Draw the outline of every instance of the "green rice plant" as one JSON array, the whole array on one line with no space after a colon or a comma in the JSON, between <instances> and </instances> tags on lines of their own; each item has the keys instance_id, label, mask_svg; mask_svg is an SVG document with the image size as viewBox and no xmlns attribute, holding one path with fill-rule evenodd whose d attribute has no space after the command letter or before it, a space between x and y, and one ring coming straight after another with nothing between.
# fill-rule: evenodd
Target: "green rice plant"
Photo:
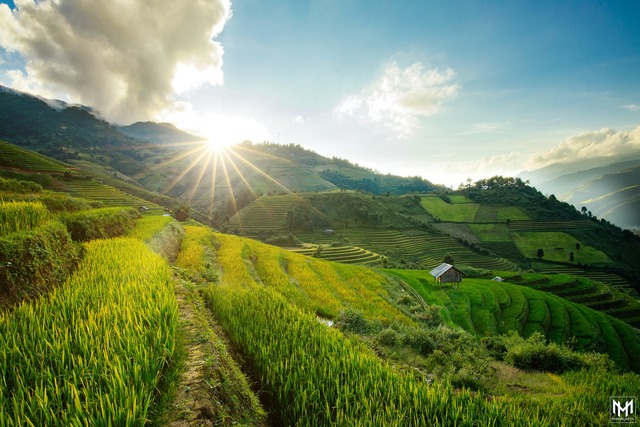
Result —
<instances>
[{"instance_id":1,"label":"green rice plant","mask_svg":"<svg viewBox=\"0 0 640 427\"><path fill-rule=\"evenodd\" d=\"M171 270L164 260L150 251L140 240L120 238L112 240L98 240L86 244L86 256L77 272L65 284L51 293L48 298L21 305L11 312L0 315L0 426L70 426L98 425L141 426L147 422L147 414L159 379L173 354L177 321L177 305L171 282Z\"/></svg>"},{"instance_id":2,"label":"green rice plant","mask_svg":"<svg viewBox=\"0 0 640 427\"><path fill-rule=\"evenodd\" d=\"M420 376L397 370L379 358L359 341L347 338L338 331L317 321L315 317L289 304L283 296L274 289L262 286L239 287L229 284L211 285L203 292L210 307L237 347L251 360L259 385L273 404L271 417L282 425L313 426L347 425L370 426L474 425L545 426L597 425L607 418L608 412L598 413L585 403L585 395L579 377L573 377L565 395L533 399L525 398L489 399L481 393L472 393L464 389L454 389L449 383L436 381L429 384ZM562 377L555 377L562 384Z\"/></svg>"},{"instance_id":3,"label":"green rice plant","mask_svg":"<svg viewBox=\"0 0 640 427\"><path fill-rule=\"evenodd\" d=\"M384 286L386 279L381 275L363 267L340 264L303 256L252 240L221 234L214 234L220 245L216 252L216 257L221 269L220 280L222 284L232 283L236 286L249 287L258 283L266 285L283 294L287 299L306 311L334 319L344 310L348 308L364 312L367 318L377 319L385 323L398 322L406 324L411 320L389 302L389 295Z\"/></svg>"},{"instance_id":4,"label":"green rice plant","mask_svg":"<svg viewBox=\"0 0 640 427\"><path fill-rule=\"evenodd\" d=\"M506 224L500 224L496 223L488 224L483 224L476 223L472 224L469 224L469 227L474 234L483 242L511 242L511 236L508 228Z\"/></svg>"},{"instance_id":5,"label":"green rice plant","mask_svg":"<svg viewBox=\"0 0 640 427\"><path fill-rule=\"evenodd\" d=\"M548 324L550 317L549 310L546 303L543 299L533 298L528 298L529 307L529 311L528 322L538 323L542 323L546 322Z\"/></svg>"},{"instance_id":6,"label":"green rice plant","mask_svg":"<svg viewBox=\"0 0 640 427\"><path fill-rule=\"evenodd\" d=\"M0 192L20 194L38 193L42 191L42 187L40 184L33 182L14 179L8 179L0 177Z\"/></svg>"},{"instance_id":7,"label":"green rice plant","mask_svg":"<svg viewBox=\"0 0 640 427\"><path fill-rule=\"evenodd\" d=\"M474 328L478 335L484 336L493 335L497 334L497 324L495 316L490 311L486 309L479 308L475 309L471 312L471 317L473 322Z\"/></svg>"},{"instance_id":8,"label":"green rice plant","mask_svg":"<svg viewBox=\"0 0 640 427\"><path fill-rule=\"evenodd\" d=\"M204 248L201 240L211 237L211 231L204 227L189 225L184 225L185 236L182 242L181 250L175 262L175 265L181 268L189 269L197 272L201 270L204 256Z\"/></svg>"},{"instance_id":9,"label":"green rice plant","mask_svg":"<svg viewBox=\"0 0 640 427\"><path fill-rule=\"evenodd\" d=\"M151 216L145 216L135 221L135 227L127 232L126 235L130 237L138 238L146 242L148 242L169 223L174 220L169 216L149 215Z\"/></svg>"},{"instance_id":10,"label":"green rice plant","mask_svg":"<svg viewBox=\"0 0 640 427\"><path fill-rule=\"evenodd\" d=\"M443 307L444 311L442 318L476 335L487 336L515 331L520 335L527 337L537 332L541 334L550 342L562 345L575 337L575 349L584 352L607 353L620 369L640 370L640 335L628 324L582 305L570 302L558 296L539 291L526 286L519 286L504 282L500 283L483 279L465 279L459 288L442 287L431 284L425 271L385 270L385 272L401 278L428 302ZM551 281L542 275L527 275L524 278L528 286L539 286L545 289L566 283L552 275ZM577 283L592 285L589 280L573 280ZM523 276L519 275L509 280L522 281Z\"/></svg>"},{"instance_id":11,"label":"green rice plant","mask_svg":"<svg viewBox=\"0 0 640 427\"><path fill-rule=\"evenodd\" d=\"M81 257L81 246L72 240L65 226L58 221L50 221L30 230L24 230L0 236L0 307L9 307L23 300L35 298L48 292L64 282L75 269Z\"/></svg>"},{"instance_id":12,"label":"green rice plant","mask_svg":"<svg viewBox=\"0 0 640 427\"><path fill-rule=\"evenodd\" d=\"M448 204L438 197L431 196L421 197L421 205L429 214L438 218L443 221L462 222L473 222L474 218L479 207L479 205L475 203L462 203Z\"/></svg>"},{"instance_id":13,"label":"green rice plant","mask_svg":"<svg viewBox=\"0 0 640 427\"><path fill-rule=\"evenodd\" d=\"M83 242L95 239L114 237L122 235L135 226L135 219L140 217L140 214L132 208L112 207L77 212L63 216L62 219L74 240Z\"/></svg>"},{"instance_id":14,"label":"green rice plant","mask_svg":"<svg viewBox=\"0 0 640 427\"><path fill-rule=\"evenodd\" d=\"M29 230L37 227L45 222L50 216L46 207L40 202L32 202L16 201L6 202L0 199L0 236L18 231Z\"/></svg>"}]
</instances>

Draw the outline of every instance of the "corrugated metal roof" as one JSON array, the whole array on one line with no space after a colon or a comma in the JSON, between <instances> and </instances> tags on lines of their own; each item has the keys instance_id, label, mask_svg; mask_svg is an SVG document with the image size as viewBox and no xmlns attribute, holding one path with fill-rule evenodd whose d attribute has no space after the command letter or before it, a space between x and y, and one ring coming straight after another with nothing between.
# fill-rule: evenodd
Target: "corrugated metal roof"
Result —
<instances>
[{"instance_id":1,"label":"corrugated metal roof","mask_svg":"<svg viewBox=\"0 0 640 427\"><path fill-rule=\"evenodd\" d=\"M438 278L441 276L451 268L453 267L453 266L447 263L442 263L442 264L430 271L430 273L434 278Z\"/></svg>"}]
</instances>

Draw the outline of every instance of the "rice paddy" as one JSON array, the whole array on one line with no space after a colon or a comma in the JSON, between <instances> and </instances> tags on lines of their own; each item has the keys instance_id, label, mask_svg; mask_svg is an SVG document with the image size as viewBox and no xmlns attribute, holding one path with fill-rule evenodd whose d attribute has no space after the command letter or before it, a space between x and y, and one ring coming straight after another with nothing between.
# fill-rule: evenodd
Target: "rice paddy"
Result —
<instances>
[{"instance_id":1,"label":"rice paddy","mask_svg":"<svg viewBox=\"0 0 640 427\"><path fill-rule=\"evenodd\" d=\"M86 256L77 273L63 286L52 292L49 297L30 304L23 304L12 312L0 314L0 423L5 426L44 425L50 426L89 425L144 425L158 381L173 352L177 322L177 307L170 281L171 273L165 261L151 252L140 240L120 238L86 243Z\"/></svg>"},{"instance_id":2,"label":"rice paddy","mask_svg":"<svg viewBox=\"0 0 640 427\"><path fill-rule=\"evenodd\" d=\"M480 336L487 336L515 331L526 337L536 332L541 332L550 341L563 343L572 337L577 338L577 348L584 351L606 352L623 369L637 369L640 364L640 338L638 331L621 321L579 304L572 303L563 298L529 288L508 283L482 279L465 279L459 288L439 286L428 273L423 271L384 270L389 273L401 278L418 292L427 303L439 305L445 308L444 315L448 321Z\"/></svg>"},{"instance_id":3,"label":"rice paddy","mask_svg":"<svg viewBox=\"0 0 640 427\"><path fill-rule=\"evenodd\" d=\"M600 425L608 423L608 397L614 395L640 395L638 375L587 370L560 375L542 374L558 388L547 395L515 391L503 396L491 396L434 379L430 372L389 363L364 340L327 326L327 320L338 321L350 310L385 328L418 324L393 298L388 273L400 279L413 290L404 296L411 302L437 305L446 324L487 338L513 331L528 337L538 332L554 343L572 342L580 350L606 352L622 370L640 367L640 341L637 331L623 322L588 308L598 309L631 323L640 321L621 294L584 280L510 273L518 268L510 261L473 250L450 236L423 230L344 229L329 237L317 232L301 236L314 245L298 254L251 240L218 233L193 222L180 225L170 217L145 216L124 228L128 237L84 242L85 253L78 269L63 284L42 297L0 314L0 426L43 425L147 425L152 417L150 409L164 389L160 383L175 354L179 311L169 262L148 250L147 244L169 227L184 228L184 239L177 242L174 273L199 289L211 312L202 324L219 324L242 357L268 405L272 423L284 425L385 425L394 426L417 425ZM475 204L454 195L446 212L437 197L423 197L423 205L440 220L468 226L480 242L513 247L512 235L543 231L519 209ZM390 253L428 269L440 263L445 255L454 255L457 263L504 272L511 284L479 279L466 279L458 289L435 286L425 271L370 269ZM0 235L48 227L67 232L46 204L37 201L0 202ZM256 204L234 223L239 232L260 233L266 230L286 230L287 211L298 195L262 197L264 205ZM66 190L109 206L140 206L149 203L92 180L65 180ZM108 216L123 210L119 207L78 213L99 228L93 214L101 212ZM219 383L207 385L224 394L228 377L222 371ZM337 237L347 237L352 245L331 245ZM197 292L193 287L190 296L206 310ZM213 340L209 332L194 336L194 340ZM212 396L225 406L226 394ZM576 230L589 225L575 221ZM210 357L206 364L222 363Z\"/></svg>"},{"instance_id":4,"label":"rice paddy","mask_svg":"<svg viewBox=\"0 0 640 427\"><path fill-rule=\"evenodd\" d=\"M45 206L40 202L21 202L23 201L5 202L0 198L0 235L8 234L13 232L31 230L43 224L50 216L49 212Z\"/></svg>"}]
</instances>

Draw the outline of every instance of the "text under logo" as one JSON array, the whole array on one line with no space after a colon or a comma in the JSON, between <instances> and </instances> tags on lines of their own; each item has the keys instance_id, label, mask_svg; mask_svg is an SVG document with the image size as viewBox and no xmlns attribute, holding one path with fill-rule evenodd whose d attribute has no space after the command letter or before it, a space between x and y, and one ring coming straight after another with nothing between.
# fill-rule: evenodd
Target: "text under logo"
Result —
<instances>
[{"instance_id":1,"label":"text under logo","mask_svg":"<svg viewBox=\"0 0 640 427\"><path fill-rule=\"evenodd\" d=\"M613 423L634 423L636 420L635 412L636 408L636 398L629 396L612 396L610 399L611 405L611 409L610 413L611 417L610 421Z\"/></svg>"}]
</instances>

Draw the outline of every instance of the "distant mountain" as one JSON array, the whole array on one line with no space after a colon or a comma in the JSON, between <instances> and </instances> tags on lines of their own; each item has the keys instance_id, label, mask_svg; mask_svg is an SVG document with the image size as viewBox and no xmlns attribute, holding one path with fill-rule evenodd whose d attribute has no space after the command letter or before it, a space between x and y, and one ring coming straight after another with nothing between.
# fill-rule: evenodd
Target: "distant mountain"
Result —
<instances>
[{"instance_id":1,"label":"distant mountain","mask_svg":"<svg viewBox=\"0 0 640 427\"><path fill-rule=\"evenodd\" d=\"M187 133L177 128L173 125L169 123L143 122L137 122L130 125L117 127L121 132L131 137L160 144L187 142L202 140L204 138Z\"/></svg>"},{"instance_id":2,"label":"distant mountain","mask_svg":"<svg viewBox=\"0 0 640 427\"><path fill-rule=\"evenodd\" d=\"M543 193L553 194L559 199L570 203L580 210L584 207L593 215L607 220L623 228L632 229L640 229L640 154L633 156L627 156L624 160L620 158L616 160L594 159L587 161L570 164L554 164L538 170L525 172L519 175L522 179L526 179Z\"/></svg>"},{"instance_id":3,"label":"distant mountain","mask_svg":"<svg viewBox=\"0 0 640 427\"><path fill-rule=\"evenodd\" d=\"M116 127L100 118L91 108L80 105L71 105L59 100L49 100L0 86L0 138L9 142L44 153L52 157L60 159L63 149L89 149L93 147L125 146L140 145L140 141L123 134Z\"/></svg>"},{"instance_id":4,"label":"distant mountain","mask_svg":"<svg viewBox=\"0 0 640 427\"><path fill-rule=\"evenodd\" d=\"M374 194L402 194L414 192L427 192L439 187L419 177L404 177L381 174L343 159L323 157L298 145L259 144L245 143L215 154L199 137L183 131L168 123L139 122L126 126L115 126L101 119L89 108L41 98L0 86L0 139L72 164L94 175L108 170L108 175L136 183L149 190L172 196L216 217L227 218L251 201L263 194L322 191L338 189L359 190Z\"/></svg>"}]
</instances>

